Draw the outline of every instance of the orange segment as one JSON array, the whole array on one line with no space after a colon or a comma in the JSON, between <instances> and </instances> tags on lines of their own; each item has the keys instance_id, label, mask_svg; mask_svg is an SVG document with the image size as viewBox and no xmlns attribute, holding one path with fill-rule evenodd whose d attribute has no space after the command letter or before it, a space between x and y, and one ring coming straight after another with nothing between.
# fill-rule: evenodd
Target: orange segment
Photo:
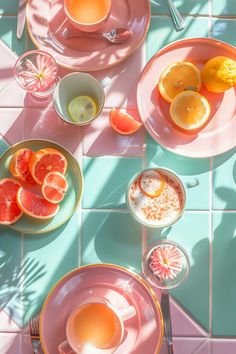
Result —
<instances>
[{"instance_id":1,"label":"orange segment","mask_svg":"<svg viewBox=\"0 0 236 354\"><path fill-rule=\"evenodd\" d=\"M171 103L177 94L186 90L190 90L199 91L201 87L201 74L198 68L193 64L189 62L175 62L166 67L162 73L160 77L159 83L158 85L159 91L161 95L166 101Z\"/></svg>"},{"instance_id":2,"label":"orange segment","mask_svg":"<svg viewBox=\"0 0 236 354\"><path fill-rule=\"evenodd\" d=\"M68 184L66 180L65 176L58 172L52 172L48 174L47 174L44 179L41 191L45 199L52 203L58 203L62 201L68 188Z\"/></svg>"},{"instance_id":3,"label":"orange segment","mask_svg":"<svg viewBox=\"0 0 236 354\"><path fill-rule=\"evenodd\" d=\"M193 91L184 91L176 96L172 103L170 107L170 114L171 118L175 124L184 129L188 130L192 130L197 129L203 126L206 122L209 117L210 113L210 106L206 98L200 94Z\"/></svg>"},{"instance_id":4,"label":"orange segment","mask_svg":"<svg viewBox=\"0 0 236 354\"><path fill-rule=\"evenodd\" d=\"M29 166L30 171L34 179L38 184L42 184L45 177L49 172L60 172L61 174L65 174L67 167L67 163L66 159L62 153L55 149L51 148L44 148L34 153L30 161Z\"/></svg>"},{"instance_id":5,"label":"orange segment","mask_svg":"<svg viewBox=\"0 0 236 354\"><path fill-rule=\"evenodd\" d=\"M138 181L138 185L143 194L151 198L153 198L157 197L161 194L165 187L165 180L161 173L157 171L153 170L151 170L145 172L139 176Z\"/></svg>"},{"instance_id":6,"label":"orange segment","mask_svg":"<svg viewBox=\"0 0 236 354\"><path fill-rule=\"evenodd\" d=\"M24 148L15 152L10 161L9 168L9 170L12 176L16 178L20 181L26 183L31 186L35 184L35 182L29 170L29 162L33 154L33 153L30 149Z\"/></svg>"},{"instance_id":7,"label":"orange segment","mask_svg":"<svg viewBox=\"0 0 236 354\"><path fill-rule=\"evenodd\" d=\"M41 219L47 219L51 218L56 215L59 209L59 205L58 204L54 204L49 202L43 198L37 195L32 192L26 190L21 187L18 191L17 194L17 203L20 209L26 214L34 218Z\"/></svg>"},{"instance_id":8,"label":"orange segment","mask_svg":"<svg viewBox=\"0 0 236 354\"><path fill-rule=\"evenodd\" d=\"M18 182L12 179L8 178L4 179L0 179L0 224L9 225L14 223L18 220L20 219L23 214L22 210L18 207L16 199L17 193L20 188L21 188L21 184Z\"/></svg>"},{"instance_id":9,"label":"orange segment","mask_svg":"<svg viewBox=\"0 0 236 354\"><path fill-rule=\"evenodd\" d=\"M113 129L118 133L123 135L127 135L135 133L142 125L142 123L141 123L135 119L129 114L121 111L121 110L113 108L110 113L109 120L110 118L110 124Z\"/></svg>"}]
</instances>

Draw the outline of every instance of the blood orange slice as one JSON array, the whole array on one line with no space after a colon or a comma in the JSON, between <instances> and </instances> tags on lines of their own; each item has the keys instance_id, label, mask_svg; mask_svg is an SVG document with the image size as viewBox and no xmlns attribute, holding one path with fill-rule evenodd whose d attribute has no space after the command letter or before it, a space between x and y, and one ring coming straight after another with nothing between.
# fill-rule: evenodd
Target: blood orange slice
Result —
<instances>
[{"instance_id":1,"label":"blood orange slice","mask_svg":"<svg viewBox=\"0 0 236 354\"><path fill-rule=\"evenodd\" d=\"M21 184L18 182L12 179L8 178L4 179L0 179L0 224L9 225L14 223L18 220L20 219L23 214L22 210L18 207L16 199L17 193L20 188L21 188Z\"/></svg>"},{"instance_id":2,"label":"blood orange slice","mask_svg":"<svg viewBox=\"0 0 236 354\"><path fill-rule=\"evenodd\" d=\"M17 194L17 203L20 209L26 214L32 217L39 219L47 219L51 218L56 215L59 209L59 205L58 204L54 204L49 202L43 198L37 195L32 192L28 191L21 187L18 191Z\"/></svg>"},{"instance_id":3,"label":"blood orange slice","mask_svg":"<svg viewBox=\"0 0 236 354\"><path fill-rule=\"evenodd\" d=\"M52 172L48 174L47 174L44 179L41 191L45 199L52 203L58 203L62 201L68 188L68 184L66 180L65 176L58 172Z\"/></svg>"},{"instance_id":4,"label":"blood orange slice","mask_svg":"<svg viewBox=\"0 0 236 354\"><path fill-rule=\"evenodd\" d=\"M65 174L67 167L67 161L65 157L62 153L57 150L53 148L44 148L34 153L30 161L29 166L30 171L34 179L37 183L41 185L42 184L45 177L49 172L60 172L61 174Z\"/></svg>"},{"instance_id":5,"label":"blood orange slice","mask_svg":"<svg viewBox=\"0 0 236 354\"><path fill-rule=\"evenodd\" d=\"M33 154L33 153L30 149L24 148L15 152L10 161L9 168L9 170L12 176L16 178L20 181L29 184L27 185L32 185L36 184L29 170L29 162Z\"/></svg>"},{"instance_id":6,"label":"blood orange slice","mask_svg":"<svg viewBox=\"0 0 236 354\"><path fill-rule=\"evenodd\" d=\"M138 179L138 183L139 187L142 192L142 193L151 198L154 198L159 196L163 191L165 187L165 181L163 176L157 171L153 170L149 170L140 175Z\"/></svg>"},{"instance_id":7,"label":"blood orange slice","mask_svg":"<svg viewBox=\"0 0 236 354\"><path fill-rule=\"evenodd\" d=\"M110 113L110 114L109 118L111 127L118 133L122 134L123 135L127 135L135 133L142 125L142 123L141 123L135 119L129 114L113 108Z\"/></svg>"}]
</instances>

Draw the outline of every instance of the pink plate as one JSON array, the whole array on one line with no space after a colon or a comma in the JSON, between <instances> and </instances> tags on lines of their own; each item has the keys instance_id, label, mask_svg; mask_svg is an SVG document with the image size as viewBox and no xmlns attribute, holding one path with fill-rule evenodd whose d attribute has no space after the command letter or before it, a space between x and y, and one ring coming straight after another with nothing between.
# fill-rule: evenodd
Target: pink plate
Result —
<instances>
[{"instance_id":1,"label":"pink plate","mask_svg":"<svg viewBox=\"0 0 236 354\"><path fill-rule=\"evenodd\" d=\"M235 88L230 89L224 93L217 94L211 93L204 88L201 89L200 93L207 97L211 107L211 115L207 125L196 133L185 133L180 131L172 124L169 112L169 104L162 99L156 87L159 81L161 73L168 64L178 61L189 61L193 63L201 69L206 61L215 56L226 56L236 60L236 49L228 44L217 40L205 38L192 38L177 41L165 47L152 57L142 72L139 82L137 92L138 109L142 120L147 130L154 140L167 149L180 155L197 158L202 158L214 156L225 152L235 147L236 116L236 99Z\"/></svg>"},{"instance_id":2,"label":"pink plate","mask_svg":"<svg viewBox=\"0 0 236 354\"><path fill-rule=\"evenodd\" d=\"M71 25L65 13L63 5L63 0L29 0L27 8L27 20L28 30L32 40L36 47L45 51L54 56L58 64L73 70L88 71L103 69L114 65L123 60L133 53L141 44L144 39L149 26L150 18L150 0L125 0L113 1L110 16L107 22L102 29L102 32L107 32L114 28L130 28L133 32L133 36L129 41L123 44L115 45L103 39L81 38L64 39L62 35L63 30L68 29L74 33L82 33Z\"/></svg>"},{"instance_id":3,"label":"pink plate","mask_svg":"<svg viewBox=\"0 0 236 354\"><path fill-rule=\"evenodd\" d=\"M128 354L159 353L162 341L163 331L163 321L160 306L153 292L141 277L119 266L106 264L98 264L81 267L65 275L55 286L49 294L45 302L41 313L40 324L41 341L43 350L45 354L54 354L58 353L58 345L66 339L65 330L67 318L73 309L90 297L103 297L109 300L112 305L119 309L126 308L129 304L136 308L137 315L125 322L125 337L119 348L113 353L118 354Z\"/></svg>"}]
</instances>

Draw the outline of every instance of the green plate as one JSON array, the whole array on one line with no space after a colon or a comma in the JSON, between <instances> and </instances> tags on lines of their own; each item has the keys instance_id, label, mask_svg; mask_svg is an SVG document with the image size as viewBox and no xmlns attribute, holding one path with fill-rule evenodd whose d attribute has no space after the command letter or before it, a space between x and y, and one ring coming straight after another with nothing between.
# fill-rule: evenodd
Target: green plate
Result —
<instances>
[{"instance_id":1,"label":"green plate","mask_svg":"<svg viewBox=\"0 0 236 354\"><path fill-rule=\"evenodd\" d=\"M56 149L62 153L66 158L68 163L66 177L68 184L68 189L63 200L60 204L60 208L57 214L53 218L46 220L35 219L29 216L25 215L15 223L9 226L20 232L32 234L38 234L52 231L64 224L74 213L78 207L82 196L83 186L83 179L81 170L79 164L70 152L61 146L53 142L46 140L28 140L16 144L8 149L0 158L0 171L1 178L11 177L10 173L8 169L9 163L12 156L16 151L22 148L27 148L36 151L44 148L51 147Z\"/></svg>"}]
</instances>

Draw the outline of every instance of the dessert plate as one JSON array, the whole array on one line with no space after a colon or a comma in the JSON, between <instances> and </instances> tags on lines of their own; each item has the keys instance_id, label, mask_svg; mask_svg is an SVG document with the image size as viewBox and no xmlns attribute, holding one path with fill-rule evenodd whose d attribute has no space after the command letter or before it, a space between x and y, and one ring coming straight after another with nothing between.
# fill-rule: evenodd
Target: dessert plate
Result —
<instances>
[{"instance_id":1,"label":"dessert plate","mask_svg":"<svg viewBox=\"0 0 236 354\"><path fill-rule=\"evenodd\" d=\"M125 308L131 305L135 307L136 311L136 315L125 322L125 337L119 348L113 353L118 354L136 354L151 353L155 354L159 353L162 341L163 331L163 322L162 315L159 304L152 290L139 275L119 266L107 264L98 264L96 265L90 265L78 268L64 276L53 288L46 299L41 312L40 321L40 329L42 349L45 354L54 354L58 352L58 345L66 339L65 332L66 322L69 315L74 308L91 297L101 297L105 298L115 307L119 309Z\"/></svg>"},{"instance_id":2,"label":"dessert plate","mask_svg":"<svg viewBox=\"0 0 236 354\"><path fill-rule=\"evenodd\" d=\"M161 74L165 67L169 64L178 61L189 61L193 63L201 69L207 60L215 56L226 56L236 60L236 48L217 40L206 38L191 38L177 41L163 48L153 56L144 69L139 80L137 91L138 110L146 129L155 141L165 148L180 155L197 158L202 158L214 156L225 152L235 147L236 143L235 135L236 127L236 88L232 88L223 93L211 93L203 87L200 92L208 99L211 107L211 114L208 124L201 130L196 133L184 133L179 130L172 124L169 112L169 104L160 96L159 92L156 88Z\"/></svg>"},{"instance_id":3,"label":"dessert plate","mask_svg":"<svg viewBox=\"0 0 236 354\"><path fill-rule=\"evenodd\" d=\"M97 70L109 67L122 61L134 52L141 44L144 39L149 26L150 18L150 0L125 0L113 1L110 16L107 22L102 29L102 32L107 32L114 28L128 28L133 31L133 35L131 39L125 43L117 45L110 43L104 39L86 38L86 32L84 38L77 38L65 39L62 33L66 28L74 33L82 33L71 25L64 11L63 0L29 0L27 8L27 25L30 36L35 46L53 55L58 64L73 70L88 71Z\"/></svg>"},{"instance_id":4,"label":"dessert plate","mask_svg":"<svg viewBox=\"0 0 236 354\"><path fill-rule=\"evenodd\" d=\"M0 157L0 177L2 178L11 177L10 173L8 169L10 159L15 152L22 148L30 148L33 152L43 148L50 147L54 148L59 151L66 157L68 165L67 166L66 178L68 183L68 189L63 200L60 204L60 208L57 214L53 218L46 220L41 220L25 215L15 223L9 226L12 228L20 232L34 234L46 233L54 230L66 222L75 212L79 205L82 194L83 186L83 180L81 170L79 164L70 152L61 146L48 140L26 140L28 141L23 141L12 146Z\"/></svg>"}]
</instances>

